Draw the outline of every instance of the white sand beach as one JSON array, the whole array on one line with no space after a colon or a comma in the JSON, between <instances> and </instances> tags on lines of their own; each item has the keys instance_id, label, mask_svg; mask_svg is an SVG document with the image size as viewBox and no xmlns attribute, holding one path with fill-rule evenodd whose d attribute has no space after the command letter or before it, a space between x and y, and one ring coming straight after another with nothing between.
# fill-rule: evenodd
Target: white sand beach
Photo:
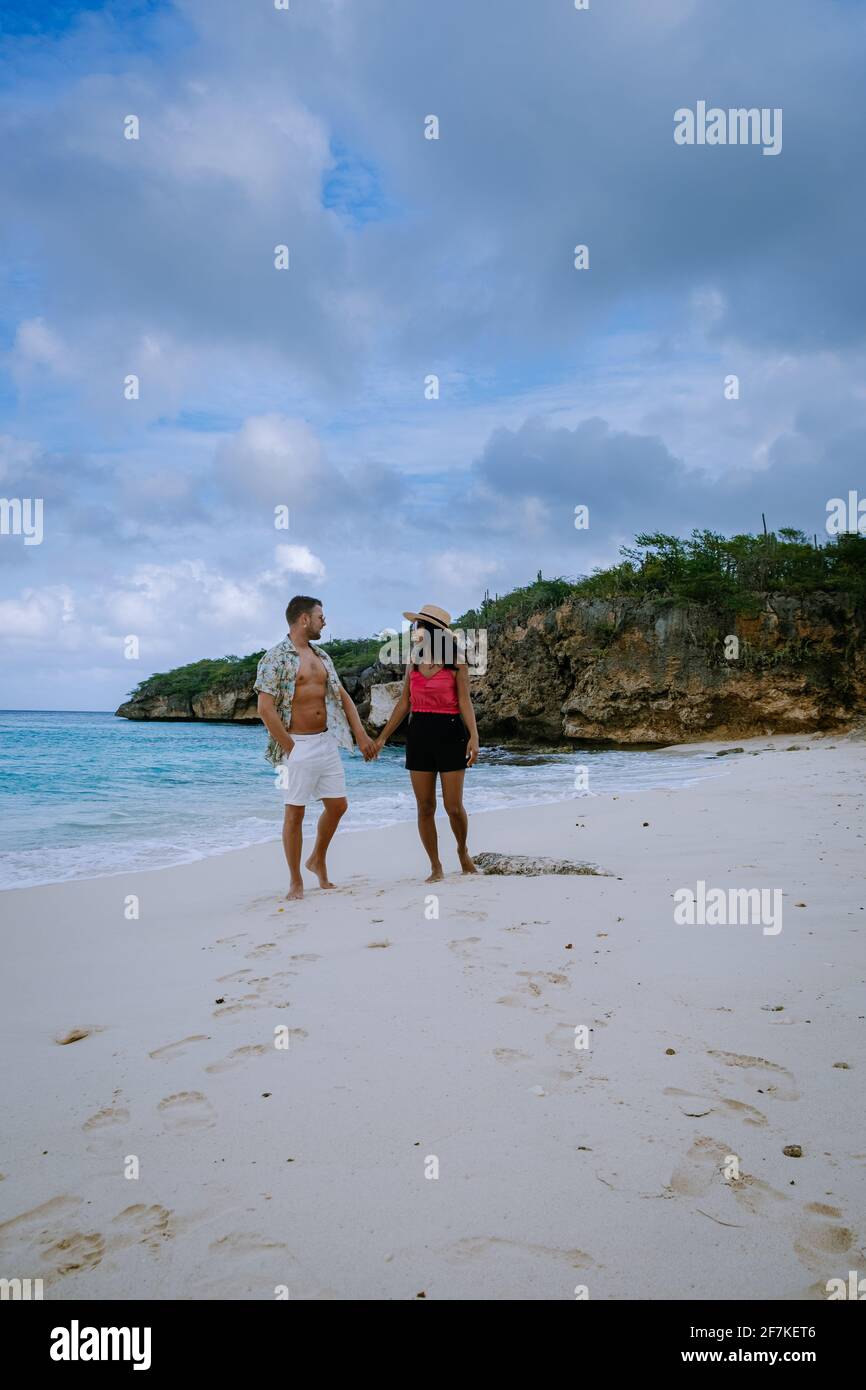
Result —
<instances>
[{"instance_id":1,"label":"white sand beach","mask_svg":"<svg viewBox=\"0 0 866 1390\"><path fill-rule=\"evenodd\" d=\"M865 743L852 737L758 738L725 759L727 774L684 790L645 791L475 816L470 849L589 860L610 876L460 877L446 821L441 828L448 878L431 889L414 824L337 836L331 855L332 893L309 887L304 903L285 904L286 872L279 843L268 844L176 868L2 893L4 1112L0 1173L0 1276L44 1279L45 1299L273 1299L278 1285L299 1299L573 1299L579 1285L594 1299L824 1299L826 1280L866 1269L866 1137L862 1121L866 1026ZM675 925L672 894L701 880L715 886L782 890L783 930L771 936L758 925ZM124 917L128 895L139 896L139 920ZM574 1048L579 1025L590 1028L588 1050ZM424 914L429 893L438 895L439 920ZM725 1177L728 1156L737 1156L740 1178ZM288 1028L289 1048L274 1047L278 1027Z\"/></svg>"}]
</instances>

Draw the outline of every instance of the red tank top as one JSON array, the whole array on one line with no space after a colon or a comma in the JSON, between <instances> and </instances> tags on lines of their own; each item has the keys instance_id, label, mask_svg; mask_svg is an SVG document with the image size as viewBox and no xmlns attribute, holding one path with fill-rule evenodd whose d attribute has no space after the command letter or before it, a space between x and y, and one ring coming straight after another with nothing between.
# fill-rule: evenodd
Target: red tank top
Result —
<instances>
[{"instance_id":1,"label":"red tank top","mask_svg":"<svg viewBox=\"0 0 866 1390\"><path fill-rule=\"evenodd\" d=\"M456 673L453 669L443 668L430 678L425 678L414 665L410 674L410 699L412 711L418 713L459 714L456 683Z\"/></svg>"}]
</instances>

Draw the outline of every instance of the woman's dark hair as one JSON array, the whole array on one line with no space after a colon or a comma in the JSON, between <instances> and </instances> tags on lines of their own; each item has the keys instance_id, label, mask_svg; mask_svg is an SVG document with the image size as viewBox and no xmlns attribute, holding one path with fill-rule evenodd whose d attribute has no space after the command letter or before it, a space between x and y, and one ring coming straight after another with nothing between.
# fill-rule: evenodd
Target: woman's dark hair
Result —
<instances>
[{"instance_id":1,"label":"woman's dark hair","mask_svg":"<svg viewBox=\"0 0 866 1390\"><path fill-rule=\"evenodd\" d=\"M454 669L456 665L456 640L453 633L423 619L414 622L415 628L425 631L430 637L429 654L432 659L430 664L441 664L447 669ZM412 664L419 664L425 652L423 647L419 651L413 642L410 657Z\"/></svg>"}]
</instances>

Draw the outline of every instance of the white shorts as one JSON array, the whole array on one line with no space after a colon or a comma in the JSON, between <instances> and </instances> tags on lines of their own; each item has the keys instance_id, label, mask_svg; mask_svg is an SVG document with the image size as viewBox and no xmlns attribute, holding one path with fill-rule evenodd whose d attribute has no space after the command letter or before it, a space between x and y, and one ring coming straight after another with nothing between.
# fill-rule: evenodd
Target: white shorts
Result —
<instances>
[{"instance_id":1,"label":"white shorts","mask_svg":"<svg viewBox=\"0 0 866 1390\"><path fill-rule=\"evenodd\" d=\"M346 781L338 744L334 734L327 730L316 734L291 734L294 744L292 751L282 759L280 788L283 792L286 805L304 806L311 801L326 798L341 798L346 796Z\"/></svg>"}]
</instances>

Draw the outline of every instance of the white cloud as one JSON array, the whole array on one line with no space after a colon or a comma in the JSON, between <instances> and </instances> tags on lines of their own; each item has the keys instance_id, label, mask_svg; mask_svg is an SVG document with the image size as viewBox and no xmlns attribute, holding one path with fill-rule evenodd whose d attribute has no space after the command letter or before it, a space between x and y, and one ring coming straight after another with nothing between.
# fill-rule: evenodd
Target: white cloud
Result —
<instances>
[{"instance_id":1,"label":"white cloud","mask_svg":"<svg viewBox=\"0 0 866 1390\"><path fill-rule=\"evenodd\" d=\"M449 550L437 555L428 566L429 573L435 581L449 587L449 591L477 593L478 589L492 576L501 570L501 565L497 560L489 559L468 552Z\"/></svg>"},{"instance_id":2,"label":"white cloud","mask_svg":"<svg viewBox=\"0 0 866 1390\"><path fill-rule=\"evenodd\" d=\"M36 589L24 589L18 598L0 600L0 629L6 639L43 644L59 637L63 625L72 621L75 613L75 606L71 590L66 586L59 585Z\"/></svg>"},{"instance_id":3,"label":"white cloud","mask_svg":"<svg viewBox=\"0 0 866 1390\"><path fill-rule=\"evenodd\" d=\"M217 478L227 491L236 496L253 497L269 506L290 505L299 496L312 489L320 489L325 481L325 467L322 448L315 433L305 421L272 413L248 418L237 433L218 445L215 464Z\"/></svg>"},{"instance_id":4,"label":"white cloud","mask_svg":"<svg viewBox=\"0 0 866 1390\"><path fill-rule=\"evenodd\" d=\"M312 578L316 580L324 580L326 571L323 562L305 546L281 544L277 546L275 552L278 571L282 573L290 573Z\"/></svg>"}]
</instances>

